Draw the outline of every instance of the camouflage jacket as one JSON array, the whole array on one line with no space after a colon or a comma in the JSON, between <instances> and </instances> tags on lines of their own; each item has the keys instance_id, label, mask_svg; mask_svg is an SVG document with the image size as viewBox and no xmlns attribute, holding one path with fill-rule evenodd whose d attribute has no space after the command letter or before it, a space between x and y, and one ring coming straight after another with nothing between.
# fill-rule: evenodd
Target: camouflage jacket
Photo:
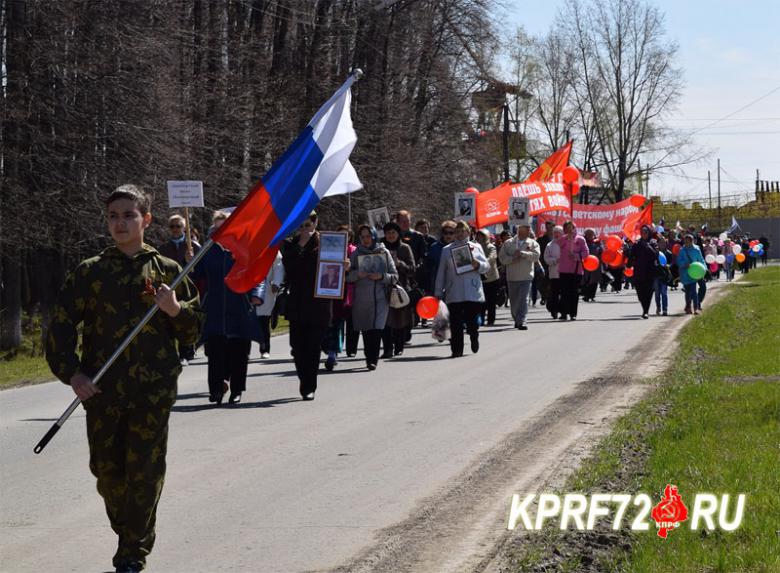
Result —
<instances>
[{"instance_id":1,"label":"camouflage jacket","mask_svg":"<svg viewBox=\"0 0 780 573\"><path fill-rule=\"evenodd\" d=\"M77 371L93 377L155 302L149 286L158 287L163 283L170 284L181 270L177 263L160 255L154 248L144 244L136 255L128 257L113 245L95 257L85 260L67 277L53 311L47 343L47 361L53 373L66 385ZM182 311L174 318L159 310L114 363L99 383L105 397L129 397L139 391L175 400L176 380L181 371L176 344L193 344L198 340L202 316L197 291L188 278L175 289ZM77 355L78 329L82 325L81 356Z\"/></svg>"}]
</instances>

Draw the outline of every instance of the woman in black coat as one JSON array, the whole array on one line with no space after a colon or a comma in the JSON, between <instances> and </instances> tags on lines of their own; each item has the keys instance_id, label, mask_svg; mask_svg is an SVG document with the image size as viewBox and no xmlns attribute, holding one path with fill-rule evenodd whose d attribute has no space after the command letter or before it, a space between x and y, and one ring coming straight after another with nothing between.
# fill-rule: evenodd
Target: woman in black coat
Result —
<instances>
[{"instance_id":1,"label":"woman in black coat","mask_svg":"<svg viewBox=\"0 0 780 573\"><path fill-rule=\"evenodd\" d=\"M629 263L633 268L633 284L642 307L642 318L647 319L654 292L654 281L656 277L658 261L658 253L655 243L651 241L652 230L647 224L641 228L641 238L630 248Z\"/></svg>"},{"instance_id":2,"label":"woman in black coat","mask_svg":"<svg viewBox=\"0 0 780 573\"><path fill-rule=\"evenodd\" d=\"M383 242L394 262L398 275L398 284L408 292L411 290L411 282L414 277L416 266L412 248L406 243L402 241L400 226L394 222L388 222L383 229L385 236ZM382 358L391 358L395 356L402 355L404 346L406 331L412 326L413 318L412 306L408 305L402 308L390 308L386 325L382 337L384 350Z\"/></svg>"},{"instance_id":3,"label":"woman in black coat","mask_svg":"<svg viewBox=\"0 0 780 573\"><path fill-rule=\"evenodd\" d=\"M329 299L314 298L319 252L319 234L316 230L317 220L316 212L312 212L308 219L304 221L298 233L283 243L282 254L288 288L288 298L286 302L286 317L289 322L289 339L297 374L300 382L300 394L304 400L313 400L317 385L317 378L320 360L321 343L331 319L331 307Z\"/></svg>"}]
</instances>

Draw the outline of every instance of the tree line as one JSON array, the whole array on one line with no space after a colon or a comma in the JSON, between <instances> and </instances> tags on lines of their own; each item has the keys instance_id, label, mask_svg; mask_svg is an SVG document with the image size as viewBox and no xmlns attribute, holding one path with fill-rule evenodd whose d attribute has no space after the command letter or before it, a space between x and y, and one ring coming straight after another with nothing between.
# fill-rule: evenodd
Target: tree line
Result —
<instances>
[{"instance_id":1,"label":"tree line","mask_svg":"<svg viewBox=\"0 0 780 573\"><path fill-rule=\"evenodd\" d=\"M636 156L664 136L655 125L679 92L679 73L674 67L674 46L663 51L663 23L647 22L648 34L636 26L624 42L636 46L611 85L611 71L599 66L614 57L608 41L644 13L659 18L659 11L637 0L572 0L559 17L568 19L565 32L557 22L548 38L514 42L501 20L501 6L494 0L23 0L1 0L3 99L0 213L0 350L19 346L23 308L46 317L67 269L108 244L101 199L119 183L136 182L154 194L151 244L164 241L168 179L203 180L207 210L194 210L193 225L206 232L210 210L235 205L292 141L314 113L356 66L366 74L354 87L352 116L359 140L351 159L366 189L349 198L353 226L363 221L366 209L386 205L438 220L451 216L452 193L473 185L484 190L502 181L500 138L477 137L486 126L497 133L500 108L479 114L471 104L475 94L523 86L535 97L515 100L512 131L529 143L514 155L514 178L521 178L569 135L585 142L581 159L602 168L619 196L636 166ZM325 224L347 221L347 197L324 200L319 210ZM612 17L626 4L632 10L607 27L588 28L597 8ZM661 86L651 85L654 77L675 88L657 102ZM499 81L502 66L512 68L512 79ZM612 93L634 90L629 98ZM572 14L583 20L572 28Z\"/></svg>"}]
</instances>

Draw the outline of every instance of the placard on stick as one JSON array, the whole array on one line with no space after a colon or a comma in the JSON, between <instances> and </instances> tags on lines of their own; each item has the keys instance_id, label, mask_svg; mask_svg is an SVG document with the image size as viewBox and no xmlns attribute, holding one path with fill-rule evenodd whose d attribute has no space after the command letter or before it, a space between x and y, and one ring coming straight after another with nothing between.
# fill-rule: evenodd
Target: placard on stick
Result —
<instances>
[{"instance_id":1,"label":"placard on stick","mask_svg":"<svg viewBox=\"0 0 780 573\"><path fill-rule=\"evenodd\" d=\"M170 208L189 207L204 207L203 186L202 181L167 181L167 188Z\"/></svg>"}]
</instances>

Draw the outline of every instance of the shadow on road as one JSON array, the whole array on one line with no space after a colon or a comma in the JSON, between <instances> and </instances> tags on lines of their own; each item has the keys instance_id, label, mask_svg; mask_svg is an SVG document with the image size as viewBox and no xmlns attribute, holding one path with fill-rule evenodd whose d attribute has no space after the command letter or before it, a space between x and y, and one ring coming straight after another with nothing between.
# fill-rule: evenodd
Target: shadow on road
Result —
<instances>
[{"instance_id":1,"label":"shadow on road","mask_svg":"<svg viewBox=\"0 0 780 573\"><path fill-rule=\"evenodd\" d=\"M396 357L391 360L394 362L410 362L426 360L427 361L436 360L449 359L449 356L404 356L400 357Z\"/></svg>"},{"instance_id":2,"label":"shadow on road","mask_svg":"<svg viewBox=\"0 0 780 573\"><path fill-rule=\"evenodd\" d=\"M177 395L177 401L184 400L200 398L206 398L210 395L206 392L200 392L202 393L197 393L183 394Z\"/></svg>"},{"instance_id":3,"label":"shadow on road","mask_svg":"<svg viewBox=\"0 0 780 573\"><path fill-rule=\"evenodd\" d=\"M211 404L211 403L188 406L173 406L171 410L174 412L188 413L206 410L221 409L242 409L269 408L293 402L300 402L301 398L283 398L259 402L243 402L236 404L230 404L224 403L220 405Z\"/></svg>"}]
</instances>

